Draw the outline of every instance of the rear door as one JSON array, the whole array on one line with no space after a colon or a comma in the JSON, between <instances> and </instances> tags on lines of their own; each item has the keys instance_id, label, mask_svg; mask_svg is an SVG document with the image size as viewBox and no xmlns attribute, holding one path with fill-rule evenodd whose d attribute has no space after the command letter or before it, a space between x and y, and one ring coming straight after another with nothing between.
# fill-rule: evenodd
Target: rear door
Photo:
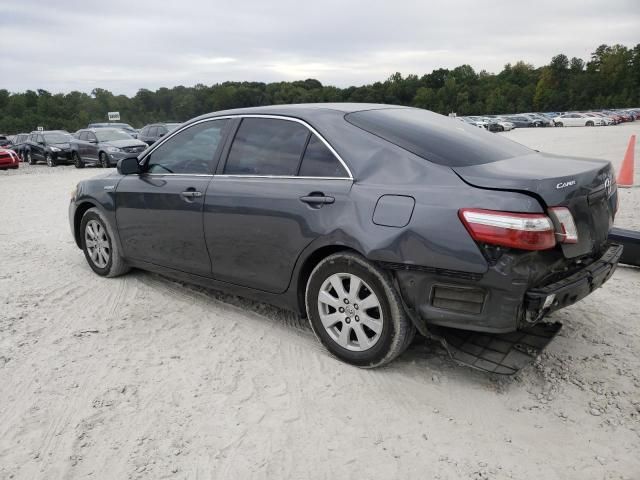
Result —
<instances>
[{"instance_id":1,"label":"rear door","mask_svg":"<svg viewBox=\"0 0 640 480\"><path fill-rule=\"evenodd\" d=\"M216 279L273 293L280 293L287 290L295 263L303 249L319 236L326 235L337 229L349 202L348 193L352 184L351 174L328 144L304 124L293 119L284 119L248 117L242 119L228 152L207 192L204 209L204 229L207 246L210 254L212 274Z\"/></svg>"},{"instance_id":2,"label":"rear door","mask_svg":"<svg viewBox=\"0 0 640 480\"><path fill-rule=\"evenodd\" d=\"M125 257L204 276L210 276L211 268L203 231L203 205L206 191L213 176L213 166L218 157L228 119L199 122L179 132L154 148L144 158L144 174L125 176L118 184L116 195L116 219Z\"/></svg>"}]
</instances>

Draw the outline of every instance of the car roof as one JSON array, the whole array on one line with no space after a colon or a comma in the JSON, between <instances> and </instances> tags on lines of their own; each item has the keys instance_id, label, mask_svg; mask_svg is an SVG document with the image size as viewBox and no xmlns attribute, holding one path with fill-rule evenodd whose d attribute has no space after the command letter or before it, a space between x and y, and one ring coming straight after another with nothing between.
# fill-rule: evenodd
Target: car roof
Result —
<instances>
[{"instance_id":1,"label":"car roof","mask_svg":"<svg viewBox=\"0 0 640 480\"><path fill-rule=\"evenodd\" d=\"M288 104L241 108L218 111L205 114L192 120L198 120L227 115L246 115L253 114L283 116L290 116L307 120L313 119L314 117L323 113L332 112L342 115L359 111L383 109L396 108L411 108L406 106L396 105L365 103L308 103L306 104Z\"/></svg>"}]
</instances>

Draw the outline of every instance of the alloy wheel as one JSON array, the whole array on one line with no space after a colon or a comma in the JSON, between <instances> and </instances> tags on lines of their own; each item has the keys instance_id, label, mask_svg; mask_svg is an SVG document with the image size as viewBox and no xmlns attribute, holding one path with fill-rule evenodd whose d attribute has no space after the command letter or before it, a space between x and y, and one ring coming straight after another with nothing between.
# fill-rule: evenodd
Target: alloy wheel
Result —
<instances>
[{"instance_id":1,"label":"alloy wheel","mask_svg":"<svg viewBox=\"0 0 640 480\"><path fill-rule=\"evenodd\" d=\"M109 261L111 250L106 230L101 223L95 220L91 220L86 224L85 231L85 244L92 262L99 268L105 268Z\"/></svg>"},{"instance_id":2,"label":"alloy wheel","mask_svg":"<svg viewBox=\"0 0 640 480\"><path fill-rule=\"evenodd\" d=\"M343 348L352 351L364 351L373 347L379 339L382 331L384 322L381 303L374 291L359 277L353 274L345 273L338 273L332 275L325 280L320 289L318 297L318 309L321 322L331 339Z\"/></svg>"},{"instance_id":3,"label":"alloy wheel","mask_svg":"<svg viewBox=\"0 0 640 480\"><path fill-rule=\"evenodd\" d=\"M51 167L53 166L51 154L47 154L46 157L46 162L49 167Z\"/></svg>"}]
</instances>

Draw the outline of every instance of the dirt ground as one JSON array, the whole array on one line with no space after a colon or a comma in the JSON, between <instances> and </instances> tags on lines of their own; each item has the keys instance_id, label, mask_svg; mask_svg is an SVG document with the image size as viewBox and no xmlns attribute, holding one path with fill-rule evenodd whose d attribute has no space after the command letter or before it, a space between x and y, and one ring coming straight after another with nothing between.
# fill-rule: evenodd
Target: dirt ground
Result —
<instances>
[{"instance_id":1,"label":"dirt ground","mask_svg":"<svg viewBox=\"0 0 640 480\"><path fill-rule=\"evenodd\" d=\"M640 270L621 266L609 283L585 300L552 316L565 326L538 361L514 377L495 377L454 364L437 344L417 341L404 356L387 368L370 371L347 366L327 355L303 320L273 307L186 285L138 270L118 279L104 279L93 274L71 238L67 218L68 195L76 182L102 172L94 168L26 166L15 172L0 172L0 479L155 478L198 479L290 478L427 479L639 479L640 471ZM614 127L515 130L504 135L536 148L559 153L606 158L620 164L630 133L640 133L640 122ZM621 191L620 226L640 228L640 188Z\"/></svg>"}]
</instances>

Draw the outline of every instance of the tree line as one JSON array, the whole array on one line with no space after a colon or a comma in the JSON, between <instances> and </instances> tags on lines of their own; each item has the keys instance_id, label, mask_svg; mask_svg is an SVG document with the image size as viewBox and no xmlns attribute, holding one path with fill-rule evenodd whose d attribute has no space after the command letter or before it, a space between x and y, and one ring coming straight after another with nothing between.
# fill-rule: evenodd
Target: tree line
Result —
<instances>
[{"instance_id":1,"label":"tree line","mask_svg":"<svg viewBox=\"0 0 640 480\"><path fill-rule=\"evenodd\" d=\"M30 132L40 125L48 129L78 130L91 122L106 121L107 111L119 111L122 121L137 127L157 121L184 121L204 113L225 109L274 104L318 102L364 102L406 105L427 109L444 114L455 112L459 115L495 114L537 111L561 111L609 108L640 107L640 43L632 48L621 45L600 45L587 60L560 54L553 57L549 64L536 68L522 61L506 65L500 73L476 72L470 65L462 65L453 69L440 68L422 76L396 73L383 82L345 88L323 85L316 79L274 83L248 82L224 82L209 86L201 84L190 87L161 88L155 91L140 89L135 96L115 95L103 88L96 88L89 94L77 91L53 94L43 89L14 93L0 88L0 133Z\"/></svg>"}]
</instances>

